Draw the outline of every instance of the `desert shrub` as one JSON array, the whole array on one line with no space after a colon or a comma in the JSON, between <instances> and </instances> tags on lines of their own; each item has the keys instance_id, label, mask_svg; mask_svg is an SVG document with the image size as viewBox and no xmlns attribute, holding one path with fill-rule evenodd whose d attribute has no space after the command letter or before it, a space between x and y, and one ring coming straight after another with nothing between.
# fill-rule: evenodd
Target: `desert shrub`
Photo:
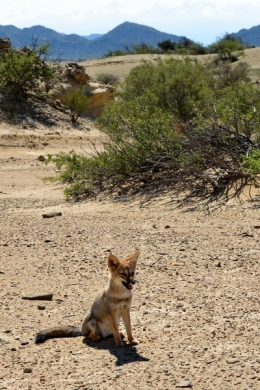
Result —
<instances>
[{"instance_id":1,"label":"desert shrub","mask_svg":"<svg viewBox=\"0 0 260 390\"><path fill-rule=\"evenodd\" d=\"M237 61L239 56L241 56L244 54L243 50L245 47L242 43L240 38L236 38L230 34L226 33L221 38L217 39L217 41L209 46L209 49L211 53L217 53L216 63L217 62L232 62L230 63Z\"/></svg>"},{"instance_id":2,"label":"desert shrub","mask_svg":"<svg viewBox=\"0 0 260 390\"><path fill-rule=\"evenodd\" d=\"M236 84L236 83L247 82L249 81L249 74L250 68L248 64L244 62L240 62L240 63L232 65L228 63L221 63L213 69L215 75L216 75L218 87L219 90L228 86Z\"/></svg>"},{"instance_id":3,"label":"desert shrub","mask_svg":"<svg viewBox=\"0 0 260 390\"><path fill-rule=\"evenodd\" d=\"M163 51L161 52L165 52L174 51L176 47L176 42L172 42L169 38L168 40L165 40L157 43L157 46Z\"/></svg>"},{"instance_id":4,"label":"desert shrub","mask_svg":"<svg viewBox=\"0 0 260 390\"><path fill-rule=\"evenodd\" d=\"M88 100L87 96L83 93L82 88L79 87L78 89L72 89L67 96L66 103L67 107L71 109L72 113L71 117L74 124L76 124L80 115L84 113L87 109L88 105Z\"/></svg>"},{"instance_id":5,"label":"desert shrub","mask_svg":"<svg viewBox=\"0 0 260 390\"><path fill-rule=\"evenodd\" d=\"M230 126L237 134L241 134L253 139L258 143L260 140L260 130L259 126L260 122L260 90L251 83L237 83L226 88L219 93L220 98L216 103L216 110L223 126Z\"/></svg>"},{"instance_id":6,"label":"desert shrub","mask_svg":"<svg viewBox=\"0 0 260 390\"><path fill-rule=\"evenodd\" d=\"M256 138L260 127L259 115L253 118L252 107L258 110L257 101L257 94L251 86L243 81L227 86L224 90L220 89L215 77L207 68L188 59L181 61L170 59L153 64L146 62L131 71L115 101L107 104L105 111L97 121L97 125L107 136L109 140L104 146L104 150L89 157L72 152L68 154L61 153L55 156L50 156L48 161L52 161L61 169L60 180L69 184L66 190L66 197L78 200L84 197L92 196L104 191L114 191L118 189L120 194L144 191L149 196L164 190L184 191L189 196L201 196L205 199L218 198L229 193L230 189L239 182L240 184L232 194L236 194L254 177L243 165L243 157L253 150L257 150ZM241 113L242 122L235 128L234 116L237 110ZM231 106L234 98L238 99L236 105ZM247 127L246 121L251 123L251 129Z\"/></svg>"},{"instance_id":7,"label":"desert shrub","mask_svg":"<svg viewBox=\"0 0 260 390\"><path fill-rule=\"evenodd\" d=\"M155 100L152 99L148 104L158 106L170 113L179 121L186 122L202 116L203 117L208 115L210 109L210 100L212 93L212 85L214 81L211 73L200 64L188 58L182 61L171 58L165 61L159 60L156 65L150 62L145 62L139 67L133 68L125 82L124 89L120 95L124 102L143 96L149 93Z\"/></svg>"},{"instance_id":8,"label":"desert shrub","mask_svg":"<svg viewBox=\"0 0 260 390\"><path fill-rule=\"evenodd\" d=\"M37 80L45 81L46 82L54 79L56 74L55 67L49 64L45 61L48 55L49 49L49 44L36 45L34 41L32 48L26 47L19 51L17 51L12 48L5 51L0 57L0 87L9 95L20 98L27 95L28 92L34 87Z\"/></svg>"},{"instance_id":9,"label":"desert shrub","mask_svg":"<svg viewBox=\"0 0 260 390\"><path fill-rule=\"evenodd\" d=\"M107 73L108 72L104 73L100 73L96 75L96 78L100 83L105 84L115 85L119 83L119 77L116 75L112 73Z\"/></svg>"},{"instance_id":10,"label":"desert shrub","mask_svg":"<svg viewBox=\"0 0 260 390\"><path fill-rule=\"evenodd\" d=\"M252 152L244 156L243 161L243 166L246 171L252 173L256 180L257 177L260 173L260 150L253 150Z\"/></svg>"}]
</instances>

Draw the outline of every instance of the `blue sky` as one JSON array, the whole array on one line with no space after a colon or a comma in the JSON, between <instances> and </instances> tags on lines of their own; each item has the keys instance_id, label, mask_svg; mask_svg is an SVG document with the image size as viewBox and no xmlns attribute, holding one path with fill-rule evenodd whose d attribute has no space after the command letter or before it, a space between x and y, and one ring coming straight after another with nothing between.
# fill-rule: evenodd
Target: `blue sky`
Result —
<instances>
[{"instance_id":1,"label":"blue sky","mask_svg":"<svg viewBox=\"0 0 260 390\"><path fill-rule=\"evenodd\" d=\"M119 0L96 0L92 1L80 0L8 0L1 2L0 11L0 25L14 25L20 28L29 27L40 24L66 34L75 33L81 35L88 35L92 33L106 33L125 21L137 23L153 27L161 31L179 35L184 35L198 42L206 44L212 43L226 32L237 32L243 28L249 28L260 24L260 0L220 0L216 1L210 0Z\"/></svg>"}]
</instances>

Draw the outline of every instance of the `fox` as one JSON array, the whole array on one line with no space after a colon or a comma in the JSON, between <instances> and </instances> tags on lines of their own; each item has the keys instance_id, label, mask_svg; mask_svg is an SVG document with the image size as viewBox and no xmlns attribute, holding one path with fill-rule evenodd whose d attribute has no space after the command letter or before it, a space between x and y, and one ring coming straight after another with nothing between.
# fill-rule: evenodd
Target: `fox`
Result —
<instances>
[{"instance_id":1,"label":"fox","mask_svg":"<svg viewBox=\"0 0 260 390\"><path fill-rule=\"evenodd\" d=\"M139 344L137 340L133 338L130 315L131 304L132 302L133 289L135 282L135 273L137 261L141 251L137 252L123 260L119 260L116 256L111 253L108 255L107 263L110 273L108 285L99 293L86 313L83 319L82 323L80 327L70 325L60 326L40 331L36 334L35 341L36 344L42 343L48 339L62 337L72 337L83 336L91 340L97 341L108 337L113 336L115 340L116 348L124 345L123 341L124 335L119 332L119 323L122 318L125 327L129 343L134 345Z\"/></svg>"}]
</instances>

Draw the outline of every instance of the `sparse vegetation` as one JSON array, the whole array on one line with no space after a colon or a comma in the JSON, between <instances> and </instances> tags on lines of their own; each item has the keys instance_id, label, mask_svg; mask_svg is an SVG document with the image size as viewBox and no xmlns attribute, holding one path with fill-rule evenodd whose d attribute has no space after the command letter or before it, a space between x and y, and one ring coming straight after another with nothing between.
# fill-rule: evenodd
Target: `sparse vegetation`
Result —
<instances>
[{"instance_id":1,"label":"sparse vegetation","mask_svg":"<svg viewBox=\"0 0 260 390\"><path fill-rule=\"evenodd\" d=\"M245 47L240 39L233 36L233 35L227 33L221 38L220 38L214 43L206 47L202 43L195 42L186 37L183 37L176 42L172 42L170 39L163 41L157 43L157 47L143 43L140 44L126 45L124 50L109 51L104 57L119 56L131 54L158 54L167 53L171 54L192 55L217 54L216 62L234 62L238 60L238 57L243 55L243 51Z\"/></svg>"},{"instance_id":2,"label":"sparse vegetation","mask_svg":"<svg viewBox=\"0 0 260 390\"><path fill-rule=\"evenodd\" d=\"M111 85L115 85L119 83L119 77L116 75L112 73L107 73L108 72L104 73L100 73L96 75L96 79L101 83L107 85L107 84Z\"/></svg>"},{"instance_id":3,"label":"sparse vegetation","mask_svg":"<svg viewBox=\"0 0 260 390\"><path fill-rule=\"evenodd\" d=\"M54 66L46 62L49 50L49 43L38 45L34 40L31 48L26 46L21 50L17 51L12 48L5 51L0 57L0 88L4 89L5 93L13 98L18 98L20 99L27 96L29 92L33 90L39 82L43 81L47 82L54 79L56 74Z\"/></svg>"},{"instance_id":4,"label":"sparse vegetation","mask_svg":"<svg viewBox=\"0 0 260 390\"><path fill-rule=\"evenodd\" d=\"M71 116L72 122L73 124L77 124L79 116L83 114L87 109L88 105L88 100L87 96L83 93L82 88L79 87L77 90L71 90L68 95L66 104L68 108L70 108L71 112L72 112Z\"/></svg>"},{"instance_id":5,"label":"sparse vegetation","mask_svg":"<svg viewBox=\"0 0 260 390\"><path fill-rule=\"evenodd\" d=\"M107 105L105 112L97 121L98 127L109 136L110 142L106 143L103 151L90 156L78 155L72 151L68 154L61 153L48 158L48 162L53 161L61 171L59 180L70 185L66 188L66 196L76 200L97 194L103 191L114 191L118 189L118 194L144 192L149 196L171 189L187 193L187 198L201 196L204 200L221 199L224 195L228 198L230 189L234 188L232 196L237 195L247 183L256 181L256 175L250 172L251 161L248 157L259 148L260 120L260 91L243 77L230 77L224 82L222 77L214 75L211 69L189 59L183 61L169 59L165 61L159 60L156 65L146 62L131 71L120 91L117 100ZM235 75L237 70L233 69Z\"/></svg>"},{"instance_id":6,"label":"sparse vegetation","mask_svg":"<svg viewBox=\"0 0 260 390\"><path fill-rule=\"evenodd\" d=\"M231 35L232 34L225 33L223 37L220 38L214 43L209 46L209 52L212 53L217 53L217 57L216 61L219 62L234 62L238 60L238 57L244 54L243 49L244 51L245 47L242 42L240 38L237 38Z\"/></svg>"}]
</instances>

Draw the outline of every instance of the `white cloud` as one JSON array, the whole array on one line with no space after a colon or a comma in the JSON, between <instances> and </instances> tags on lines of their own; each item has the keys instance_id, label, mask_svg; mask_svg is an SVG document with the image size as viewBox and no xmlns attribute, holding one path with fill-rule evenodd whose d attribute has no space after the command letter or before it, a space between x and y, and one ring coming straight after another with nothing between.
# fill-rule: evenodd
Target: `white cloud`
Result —
<instances>
[{"instance_id":1,"label":"white cloud","mask_svg":"<svg viewBox=\"0 0 260 390\"><path fill-rule=\"evenodd\" d=\"M243 28L248 28L259 24L260 5L259 0L252 0L248 3L244 0L219 0L218 2L211 0L139 0L96 0L90 3L83 0L9 0L1 2L0 25L12 24L20 28L40 24L61 32L85 35L92 33L105 33L125 21L130 21L150 26L162 31L178 35L184 35L201 42L210 43L218 36L225 32L235 32Z\"/></svg>"}]
</instances>

